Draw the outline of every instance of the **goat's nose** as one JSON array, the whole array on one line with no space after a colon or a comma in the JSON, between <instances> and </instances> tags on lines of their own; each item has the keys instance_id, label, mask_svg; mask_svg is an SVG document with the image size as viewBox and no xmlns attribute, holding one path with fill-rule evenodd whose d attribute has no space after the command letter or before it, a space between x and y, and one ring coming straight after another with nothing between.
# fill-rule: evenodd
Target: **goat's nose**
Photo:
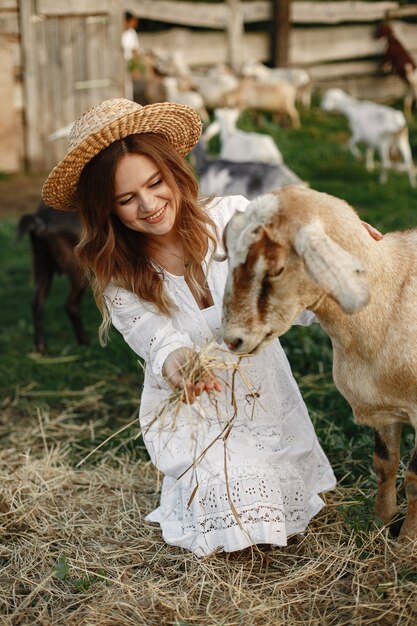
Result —
<instances>
[{"instance_id":1,"label":"goat's nose","mask_svg":"<svg viewBox=\"0 0 417 626\"><path fill-rule=\"evenodd\" d=\"M236 338L232 341L230 341L226 344L231 351L235 351L239 349L242 345L243 344L243 340L240 338Z\"/></svg>"}]
</instances>

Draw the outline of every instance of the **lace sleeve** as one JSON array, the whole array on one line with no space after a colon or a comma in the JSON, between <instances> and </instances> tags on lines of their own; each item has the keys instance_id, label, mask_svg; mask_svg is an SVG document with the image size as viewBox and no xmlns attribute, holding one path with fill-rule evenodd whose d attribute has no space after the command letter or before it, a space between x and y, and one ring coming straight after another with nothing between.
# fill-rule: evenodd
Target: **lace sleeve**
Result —
<instances>
[{"instance_id":1,"label":"lace sleeve","mask_svg":"<svg viewBox=\"0 0 417 626\"><path fill-rule=\"evenodd\" d=\"M234 196L217 197L210 201L206 208L207 211L217 225L220 237L221 237L224 229L227 223L236 211L244 211L249 204L249 200L239 194Z\"/></svg>"},{"instance_id":2,"label":"lace sleeve","mask_svg":"<svg viewBox=\"0 0 417 626\"><path fill-rule=\"evenodd\" d=\"M175 329L170 318L159 313L149 304L142 302L136 295L120 288L109 287L106 291L105 298L107 307L109 311L113 325L122 335L124 339L134 352L144 360L154 374L158 376L162 375L162 368L166 358L175 349L185 346L195 349L194 344L189 335Z\"/></svg>"}]
</instances>

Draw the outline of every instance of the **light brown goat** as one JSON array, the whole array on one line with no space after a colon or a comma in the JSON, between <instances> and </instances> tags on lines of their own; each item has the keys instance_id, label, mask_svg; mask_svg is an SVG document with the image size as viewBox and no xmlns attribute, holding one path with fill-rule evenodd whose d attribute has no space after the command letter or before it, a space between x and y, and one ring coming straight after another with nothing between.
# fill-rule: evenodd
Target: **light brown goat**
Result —
<instances>
[{"instance_id":1,"label":"light brown goat","mask_svg":"<svg viewBox=\"0 0 417 626\"><path fill-rule=\"evenodd\" d=\"M241 79L239 84L235 89L224 95L224 106L234 108L267 111L272 113L274 117L284 114L289 116L291 123L294 128L300 128L300 120L298 112L295 105L296 97L296 87L288 81L283 80L270 83L258 82L255 78L246 77Z\"/></svg>"},{"instance_id":2,"label":"light brown goat","mask_svg":"<svg viewBox=\"0 0 417 626\"><path fill-rule=\"evenodd\" d=\"M244 212L235 214L225 229L225 242L229 257L229 274L224 296L223 333L225 342L236 352L249 353L257 351L270 341L288 330L297 315L306 308L314 312L333 343L333 373L336 386L351 405L357 423L371 426L375 432L374 466L378 482L376 511L386 523L396 515L396 477L400 456L401 423L411 423L416 430L417 421L417 230L387 234L380 242L369 237L354 209L341 199L309 189L291 186L255 199ZM408 507L400 535L412 539L417 539L417 452L416 448L404 476Z\"/></svg>"}]
</instances>

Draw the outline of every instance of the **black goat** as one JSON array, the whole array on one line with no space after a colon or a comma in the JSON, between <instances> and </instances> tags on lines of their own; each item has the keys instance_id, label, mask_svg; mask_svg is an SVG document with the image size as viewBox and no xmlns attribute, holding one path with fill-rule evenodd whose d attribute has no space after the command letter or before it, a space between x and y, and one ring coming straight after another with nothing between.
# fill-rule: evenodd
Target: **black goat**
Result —
<instances>
[{"instance_id":1,"label":"black goat","mask_svg":"<svg viewBox=\"0 0 417 626\"><path fill-rule=\"evenodd\" d=\"M47 296L55 273L66 274L70 282L70 289L65 308L73 327L77 339L80 344L88 344L88 339L82 321L80 313L80 305L88 284L87 280L81 271L74 254L74 248L78 242L80 226L78 213L55 210L41 202L36 213L23 215L19 220L17 232L18 240L28 232L31 239L33 262L33 270L35 285L35 294L32 304L34 331L34 340L37 351L43 354L46 350L46 346L44 334L43 315L44 301Z\"/></svg>"}]
</instances>

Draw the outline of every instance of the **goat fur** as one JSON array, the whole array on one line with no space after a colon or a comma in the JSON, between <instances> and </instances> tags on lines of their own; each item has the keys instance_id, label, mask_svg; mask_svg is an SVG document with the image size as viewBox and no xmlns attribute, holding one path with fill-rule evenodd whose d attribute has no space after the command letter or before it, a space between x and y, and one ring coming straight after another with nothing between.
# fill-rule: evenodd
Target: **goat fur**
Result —
<instances>
[{"instance_id":1,"label":"goat fur","mask_svg":"<svg viewBox=\"0 0 417 626\"><path fill-rule=\"evenodd\" d=\"M376 510L386 523L396 515L396 477L400 456L401 423L408 423L417 428L417 229L387 234L378 242L370 237L354 210L341 199L309 189L290 186L254 200L243 213L234 215L225 229L225 242L229 258L229 273L224 296L223 338L233 351L245 353L257 351L274 338L286 332L298 314L307 309L314 312L333 343L333 375L336 386L351 405L357 423L371 426L375 432L374 467L378 483ZM405 475L405 488L408 505L406 517L401 530L401 537L417 539L417 449L415 449Z\"/></svg>"},{"instance_id":2,"label":"goat fur","mask_svg":"<svg viewBox=\"0 0 417 626\"><path fill-rule=\"evenodd\" d=\"M284 80L277 80L272 83L259 81L251 77L243 77L236 88L224 95L224 106L241 109L268 111L272 113L274 117L284 114L288 116L294 128L300 128L300 118L295 104L296 98L296 87L288 81Z\"/></svg>"},{"instance_id":3,"label":"goat fur","mask_svg":"<svg viewBox=\"0 0 417 626\"><path fill-rule=\"evenodd\" d=\"M233 161L248 161L274 164L279 165L283 164L283 157L272 137L269 135L256 132L248 132L237 128L237 123L240 113L239 109L225 108L216 108L214 111L214 120L205 130L203 136L204 141L207 142L219 132L221 145L220 156L223 159Z\"/></svg>"},{"instance_id":4,"label":"goat fur","mask_svg":"<svg viewBox=\"0 0 417 626\"><path fill-rule=\"evenodd\" d=\"M347 117L352 134L348 141L348 145L354 155L359 158L361 154L357 145L360 141L367 144L366 164L368 171L374 168L374 150L378 151L381 162L381 169L380 182L384 184L387 180L387 172L391 165L390 152L395 149L399 151L403 159L409 178L411 187L416 187L416 178L412 156L411 147L409 142L407 122L402 112L387 106L364 100L357 100L339 88L331 88L324 93L321 104L322 109L326 111L338 111Z\"/></svg>"},{"instance_id":5,"label":"goat fur","mask_svg":"<svg viewBox=\"0 0 417 626\"><path fill-rule=\"evenodd\" d=\"M383 22L377 28L375 36L380 39L385 39L386 46L382 62L382 67L387 70L396 73L405 83L408 87L404 100L404 111L407 117L411 118L413 103L417 103L417 66L412 56L395 35L391 25L387 22Z\"/></svg>"},{"instance_id":6,"label":"goat fur","mask_svg":"<svg viewBox=\"0 0 417 626\"><path fill-rule=\"evenodd\" d=\"M251 200L259 195L283 186L292 184L297 185L306 185L286 164L276 165L268 163L244 161L240 162L215 158L208 156L204 143L201 138L191 153L191 161L195 162L195 166L199 179L200 193L204 196L211 196L242 195Z\"/></svg>"},{"instance_id":7,"label":"goat fur","mask_svg":"<svg viewBox=\"0 0 417 626\"><path fill-rule=\"evenodd\" d=\"M74 254L74 248L78 242L80 225L78 214L73 212L60 211L48 206L42 201L36 213L23 215L19 220L17 234L19 240L26 234L30 234L35 292L32 304L32 309L34 332L34 341L36 349L41 354L46 351L46 345L44 329L44 302L48 295L53 278L56 273L67 275L70 284L70 288L65 307L68 316L79 344L88 344L88 338L81 317L80 306L88 283L86 278L80 269Z\"/></svg>"}]
</instances>

